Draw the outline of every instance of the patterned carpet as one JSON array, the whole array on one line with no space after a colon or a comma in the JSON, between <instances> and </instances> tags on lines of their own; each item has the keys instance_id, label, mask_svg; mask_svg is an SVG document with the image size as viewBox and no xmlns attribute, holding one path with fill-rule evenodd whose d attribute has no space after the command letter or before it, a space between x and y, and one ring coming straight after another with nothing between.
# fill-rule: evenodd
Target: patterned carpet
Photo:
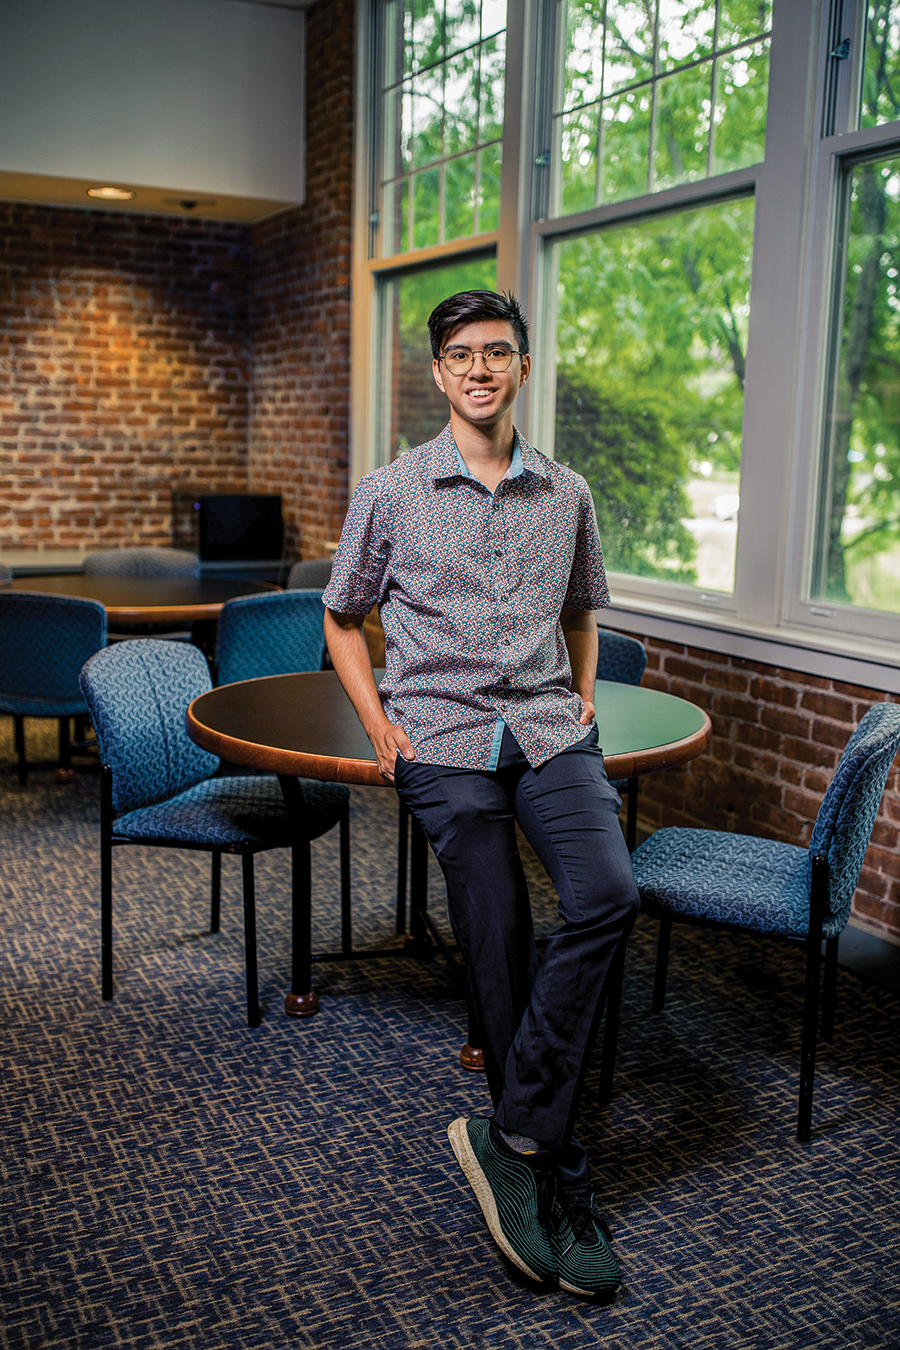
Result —
<instances>
[{"instance_id":1,"label":"patterned carpet","mask_svg":"<svg viewBox=\"0 0 900 1350\"><path fill-rule=\"evenodd\" d=\"M821 1053L811 1146L793 1142L800 996L800 953L746 939L679 930L674 941L666 1012L649 1016L654 928L644 920L631 945L616 1096L610 1110L596 1108L596 1075L590 1078L578 1133L591 1152L612 1221L628 1294L606 1310L514 1282L500 1261L447 1144L446 1125L456 1114L486 1109L485 1081L457 1067L466 1018L440 959L424 965L406 958L317 969L322 1012L307 1022L288 1021L280 1011L289 965L287 855L267 854L259 863L260 975L265 1015L257 1032L244 1026L238 861L223 864L223 932L207 934L207 862L189 854L120 849L115 853L116 998L107 1006L99 1000L97 914L98 777L87 769L71 786L53 782L51 740L29 734L41 765L23 790L14 779L9 722L0 723L0 885L2 889L3 1247L0 1345L6 1349L117 1347L386 1347L392 1350L683 1347L687 1350L900 1347L897 995L840 973L838 1035ZM396 802L388 791L353 791L354 904L359 941L391 942ZM316 943L336 943L337 836L314 844ZM551 890L531 864L541 927L552 925Z\"/></svg>"}]
</instances>

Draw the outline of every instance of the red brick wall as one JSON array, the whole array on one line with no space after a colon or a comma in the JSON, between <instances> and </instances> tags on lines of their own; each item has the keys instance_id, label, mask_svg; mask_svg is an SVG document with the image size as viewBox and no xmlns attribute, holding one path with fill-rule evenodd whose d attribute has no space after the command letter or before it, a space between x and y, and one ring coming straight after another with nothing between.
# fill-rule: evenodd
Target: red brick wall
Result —
<instances>
[{"instance_id":1,"label":"red brick wall","mask_svg":"<svg viewBox=\"0 0 900 1350\"><path fill-rule=\"evenodd\" d=\"M252 321L254 376L248 477L253 491L282 492L289 550L305 557L322 556L326 542L338 539L346 508L349 454L351 213L353 141L353 58L354 8L350 0L322 0L308 11L307 154L307 198L304 205L253 228Z\"/></svg>"},{"instance_id":2,"label":"red brick wall","mask_svg":"<svg viewBox=\"0 0 900 1350\"><path fill-rule=\"evenodd\" d=\"M211 490L245 485L248 407L247 279L249 228L188 219L83 211L0 202L0 546L26 548L170 543L171 488L182 479Z\"/></svg>"},{"instance_id":3,"label":"red brick wall","mask_svg":"<svg viewBox=\"0 0 900 1350\"><path fill-rule=\"evenodd\" d=\"M881 692L644 637L649 654L645 685L683 697L707 710L713 722L713 737L708 751L684 768L644 776L640 791L640 814L647 826L684 825L756 834L807 846L818 808L848 737L869 705L891 697ZM900 774L896 766L891 771L854 902L854 912L869 925L900 937L900 858L897 851L900 821Z\"/></svg>"}]
</instances>

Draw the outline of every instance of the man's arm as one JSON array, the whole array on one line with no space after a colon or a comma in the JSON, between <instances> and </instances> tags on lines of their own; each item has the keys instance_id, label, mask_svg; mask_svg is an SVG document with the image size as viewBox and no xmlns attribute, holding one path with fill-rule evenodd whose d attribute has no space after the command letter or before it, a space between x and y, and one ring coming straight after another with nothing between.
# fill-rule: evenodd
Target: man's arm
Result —
<instances>
[{"instance_id":1,"label":"man's arm","mask_svg":"<svg viewBox=\"0 0 900 1350\"><path fill-rule=\"evenodd\" d=\"M415 759L415 753L402 726L391 722L384 714L374 677L373 670L363 630L364 616L340 614L326 607L324 625L326 641L334 668L375 750L380 773L389 781L393 782L397 750L407 760Z\"/></svg>"},{"instance_id":2,"label":"man's arm","mask_svg":"<svg viewBox=\"0 0 900 1350\"><path fill-rule=\"evenodd\" d=\"M585 706L580 721L582 725L588 726L595 716L594 695L598 655L598 638L594 610L562 609L560 616L560 621L572 671L572 690L580 694Z\"/></svg>"}]
</instances>

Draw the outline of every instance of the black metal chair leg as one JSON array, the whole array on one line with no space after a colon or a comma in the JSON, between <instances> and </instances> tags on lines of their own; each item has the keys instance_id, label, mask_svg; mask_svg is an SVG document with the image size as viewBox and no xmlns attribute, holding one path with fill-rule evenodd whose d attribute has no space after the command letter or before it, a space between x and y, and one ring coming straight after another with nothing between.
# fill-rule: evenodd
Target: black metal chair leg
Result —
<instances>
[{"instance_id":1,"label":"black metal chair leg","mask_svg":"<svg viewBox=\"0 0 900 1350\"><path fill-rule=\"evenodd\" d=\"M58 719L59 729L58 752L58 770L71 771L71 751L70 722L68 717L61 717Z\"/></svg>"},{"instance_id":2,"label":"black metal chair leg","mask_svg":"<svg viewBox=\"0 0 900 1350\"><path fill-rule=\"evenodd\" d=\"M811 866L809 934L806 940L807 957L804 1002L797 1126L797 1138L799 1142L808 1142L811 1134L811 1118L814 1083L822 940L822 919L827 903L828 871L827 861L822 855L814 855Z\"/></svg>"},{"instance_id":3,"label":"black metal chair leg","mask_svg":"<svg viewBox=\"0 0 900 1350\"><path fill-rule=\"evenodd\" d=\"M26 755L24 721L24 716L14 715L14 742L17 759L17 771L19 784L23 786L27 785L28 767Z\"/></svg>"},{"instance_id":4,"label":"black metal chair leg","mask_svg":"<svg viewBox=\"0 0 900 1350\"><path fill-rule=\"evenodd\" d=\"M112 773L108 766L103 765L101 775L101 810L100 893L101 963L101 992L103 1001L111 1000L113 996L113 939L112 916L112 826L113 818L112 795Z\"/></svg>"},{"instance_id":5,"label":"black metal chair leg","mask_svg":"<svg viewBox=\"0 0 900 1350\"><path fill-rule=\"evenodd\" d=\"M258 983L254 864L253 854L249 851L242 854L244 933L247 1008L247 1021L249 1027L258 1027L260 1022Z\"/></svg>"},{"instance_id":6,"label":"black metal chair leg","mask_svg":"<svg viewBox=\"0 0 900 1350\"><path fill-rule=\"evenodd\" d=\"M651 1012L660 1013L664 1007L665 999L668 961L673 920L670 916L663 916L660 920L660 925L657 950L657 956Z\"/></svg>"},{"instance_id":7,"label":"black metal chair leg","mask_svg":"<svg viewBox=\"0 0 900 1350\"><path fill-rule=\"evenodd\" d=\"M341 954L348 957L352 952L352 918L351 905L350 860L349 805L347 804L342 812L339 825L339 837L341 880Z\"/></svg>"},{"instance_id":8,"label":"black metal chair leg","mask_svg":"<svg viewBox=\"0 0 900 1350\"><path fill-rule=\"evenodd\" d=\"M314 1015L319 1009L318 998L311 985L311 850L309 837L306 832L303 794L299 780L295 777L278 775L292 827L292 969L291 990L285 1000L285 1010L288 1015L298 1017Z\"/></svg>"},{"instance_id":9,"label":"black metal chair leg","mask_svg":"<svg viewBox=\"0 0 900 1350\"><path fill-rule=\"evenodd\" d=\"M634 851L636 847L637 813L639 781L637 776L627 779L627 810L626 843L630 853Z\"/></svg>"},{"instance_id":10,"label":"black metal chair leg","mask_svg":"<svg viewBox=\"0 0 900 1350\"><path fill-rule=\"evenodd\" d=\"M825 962L823 986L822 1015L820 1034L823 1041L830 1042L833 1038L837 989L837 970L839 939L836 935L826 941Z\"/></svg>"},{"instance_id":11,"label":"black metal chair leg","mask_svg":"<svg viewBox=\"0 0 900 1350\"><path fill-rule=\"evenodd\" d=\"M221 865L221 850L213 850L211 856L210 916L210 933L220 932Z\"/></svg>"},{"instance_id":12,"label":"black metal chair leg","mask_svg":"<svg viewBox=\"0 0 900 1350\"><path fill-rule=\"evenodd\" d=\"M409 848L408 840L409 834L409 814L404 804L400 801L398 817L398 850L397 873L396 930L397 935L404 935L406 928L407 869Z\"/></svg>"},{"instance_id":13,"label":"black metal chair leg","mask_svg":"<svg viewBox=\"0 0 900 1350\"><path fill-rule=\"evenodd\" d=\"M614 958L609 974L609 988L607 996L601 1058L598 1098L600 1105L608 1105L612 1098L624 976L626 944L623 940L620 950Z\"/></svg>"}]
</instances>

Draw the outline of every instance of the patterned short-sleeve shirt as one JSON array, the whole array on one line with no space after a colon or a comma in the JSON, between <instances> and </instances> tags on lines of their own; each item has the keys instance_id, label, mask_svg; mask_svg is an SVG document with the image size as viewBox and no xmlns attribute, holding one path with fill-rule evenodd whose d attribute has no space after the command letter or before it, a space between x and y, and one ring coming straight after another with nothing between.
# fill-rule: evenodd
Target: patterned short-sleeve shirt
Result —
<instances>
[{"instance_id":1,"label":"patterned short-sleeve shirt","mask_svg":"<svg viewBox=\"0 0 900 1350\"><path fill-rule=\"evenodd\" d=\"M493 768L504 722L510 728L530 763L535 767L584 737L582 700L571 688L571 670L560 622L563 607L589 611L610 604L592 499L584 478L535 451L518 432L511 468L493 493L467 472L448 425L438 437L364 477L357 486L346 519L323 603L335 612L363 616L377 603L385 632L386 672L379 691L387 718L403 725L421 763L480 769Z\"/></svg>"}]
</instances>

